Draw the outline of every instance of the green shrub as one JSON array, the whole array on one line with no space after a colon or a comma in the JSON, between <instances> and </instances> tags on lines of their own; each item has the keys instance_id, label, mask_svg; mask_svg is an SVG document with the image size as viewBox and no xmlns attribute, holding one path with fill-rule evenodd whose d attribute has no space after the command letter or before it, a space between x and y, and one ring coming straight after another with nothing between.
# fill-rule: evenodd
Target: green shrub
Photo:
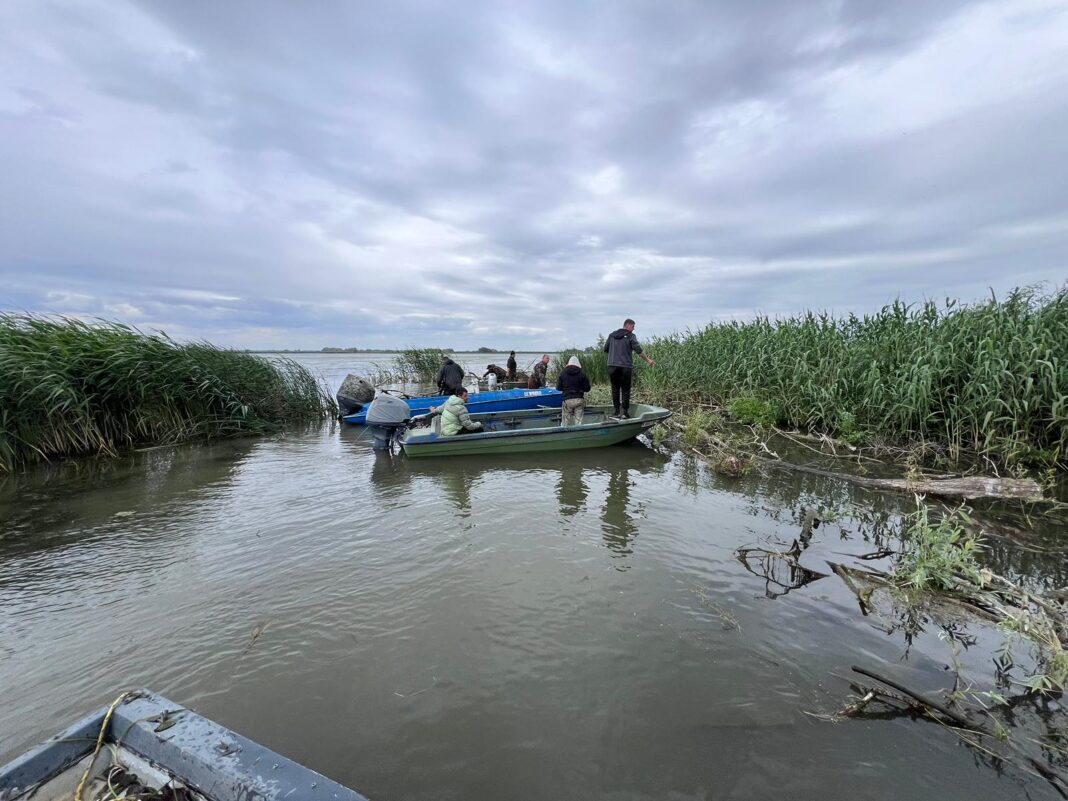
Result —
<instances>
[{"instance_id":1,"label":"green shrub","mask_svg":"<svg viewBox=\"0 0 1068 801\"><path fill-rule=\"evenodd\" d=\"M779 415L773 405L753 397L738 397L729 401L727 407L730 414L734 419L742 423L767 427L774 426L778 421Z\"/></svg>"},{"instance_id":2,"label":"green shrub","mask_svg":"<svg viewBox=\"0 0 1068 801\"><path fill-rule=\"evenodd\" d=\"M917 510L908 517L903 546L894 574L895 581L899 586L917 589L955 590L962 587L975 588L983 586L981 567L976 556L984 548L981 539L968 535L964 527L965 518L962 509L954 510L932 523L926 504L918 496L916 500Z\"/></svg>"}]
</instances>

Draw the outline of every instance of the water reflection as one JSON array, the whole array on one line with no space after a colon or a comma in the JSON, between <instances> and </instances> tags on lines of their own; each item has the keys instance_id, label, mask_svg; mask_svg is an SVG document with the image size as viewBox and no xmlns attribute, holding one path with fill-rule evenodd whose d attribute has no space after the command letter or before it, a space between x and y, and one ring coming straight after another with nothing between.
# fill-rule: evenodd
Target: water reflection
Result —
<instances>
[{"instance_id":1,"label":"water reflection","mask_svg":"<svg viewBox=\"0 0 1068 801\"><path fill-rule=\"evenodd\" d=\"M609 471L608 486L602 511L602 529L605 546L620 556L629 556L632 552L631 544L638 534L638 526L629 509L631 481L629 468L615 467Z\"/></svg>"},{"instance_id":2,"label":"water reflection","mask_svg":"<svg viewBox=\"0 0 1068 801\"><path fill-rule=\"evenodd\" d=\"M575 463L562 466L556 488L561 514L566 517L571 517L584 510L589 490L587 483L583 479L583 468Z\"/></svg>"},{"instance_id":3,"label":"water reflection","mask_svg":"<svg viewBox=\"0 0 1068 801\"><path fill-rule=\"evenodd\" d=\"M523 479L553 485L561 521L571 523L590 513L598 513L603 542L614 554L625 557L631 554L643 511L633 507L631 496L636 477L657 474L664 470L669 458L639 441L617 446L564 453L530 454L411 460L402 454L375 453L370 478L376 500L394 506L412 493L412 481L430 478L461 519L469 517L475 503L480 502L476 488L484 484L483 494L490 493L496 503L512 497L516 480ZM348 448L366 451L367 445L350 434L344 437Z\"/></svg>"}]
</instances>

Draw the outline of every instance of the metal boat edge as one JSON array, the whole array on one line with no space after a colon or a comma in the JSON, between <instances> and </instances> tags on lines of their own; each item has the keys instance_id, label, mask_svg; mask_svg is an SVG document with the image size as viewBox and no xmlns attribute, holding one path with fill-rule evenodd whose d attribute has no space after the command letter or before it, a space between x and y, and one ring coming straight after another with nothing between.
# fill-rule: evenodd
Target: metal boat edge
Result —
<instances>
[{"instance_id":1,"label":"metal boat edge","mask_svg":"<svg viewBox=\"0 0 1068 801\"><path fill-rule=\"evenodd\" d=\"M156 782L194 791L186 797L225 801L300 799L310 801L368 801L364 796L149 690L138 690L117 705L106 729L103 746L93 760L93 774L100 775L115 761L127 768L141 766L146 774L156 774ZM82 718L67 729L0 768L0 801L69 799L89 763L109 707L104 707Z\"/></svg>"}]
</instances>

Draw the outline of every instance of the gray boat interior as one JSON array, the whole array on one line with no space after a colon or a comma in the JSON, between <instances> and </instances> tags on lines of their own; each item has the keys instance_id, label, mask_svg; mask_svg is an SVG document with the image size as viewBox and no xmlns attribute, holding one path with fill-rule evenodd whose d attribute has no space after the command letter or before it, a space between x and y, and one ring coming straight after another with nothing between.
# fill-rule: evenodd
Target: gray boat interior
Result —
<instances>
[{"instance_id":1,"label":"gray boat interior","mask_svg":"<svg viewBox=\"0 0 1068 801\"><path fill-rule=\"evenodd\" d=\"M486 433L496 433L561 428L562 412L560 408L538 408L540 409L491 412L471 414L472 420L481 422ZM611 407L603 406L590 406L585 408L581 428L604 425L622 425L634 423L648 415L657 416L654 412L663 412L657 408L636 403L632 408L630 418L621 418L613 416ZM441 434L441 415L435 414L416 418L416 424L410 431L410 435ZM565 430L571 430L580 427L570 426Z\"/></svg>"}]
</instances>

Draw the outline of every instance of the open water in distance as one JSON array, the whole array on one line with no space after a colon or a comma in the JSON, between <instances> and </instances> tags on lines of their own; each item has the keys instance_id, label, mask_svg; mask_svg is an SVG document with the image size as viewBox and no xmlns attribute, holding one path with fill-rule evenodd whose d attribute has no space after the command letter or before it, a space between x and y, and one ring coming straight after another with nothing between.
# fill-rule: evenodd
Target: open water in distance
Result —
<instances>
[{"instance_id":1,"label":"open water in distance","mask_svg":"<svg viewBox=\"0 0 1068 801\"><path fill-rule=\"evenodd\" d=\"M274 438L156 449L113 460L84 461L8 479L0 485L0 761L5 761L131 686L147 686L379 801L407 799L914 799L1054 797L1046 785L1013 772L998 776L940 726L900 720L829 724L804 713L838 710L848 698L850 665L862 663L925 690L946 686L947 649L930 630L906 637L859 613L854 595L833 574L792 590L748 571L734 553L742 545L787 548L800 532L805 507L850 504L868 511L816 529L804 560L817 571L844 552L865 552L901 507L884 507L879 496L812 476L715 477L692 459L641 443L568 454L416 461L373 452L359 429L331 425ZM1006 552L1000 571L1065 584L1063 561L1021 560ZM297 356L336 384L352 367L352 355Z\"/></svg>"}]
</instances>

